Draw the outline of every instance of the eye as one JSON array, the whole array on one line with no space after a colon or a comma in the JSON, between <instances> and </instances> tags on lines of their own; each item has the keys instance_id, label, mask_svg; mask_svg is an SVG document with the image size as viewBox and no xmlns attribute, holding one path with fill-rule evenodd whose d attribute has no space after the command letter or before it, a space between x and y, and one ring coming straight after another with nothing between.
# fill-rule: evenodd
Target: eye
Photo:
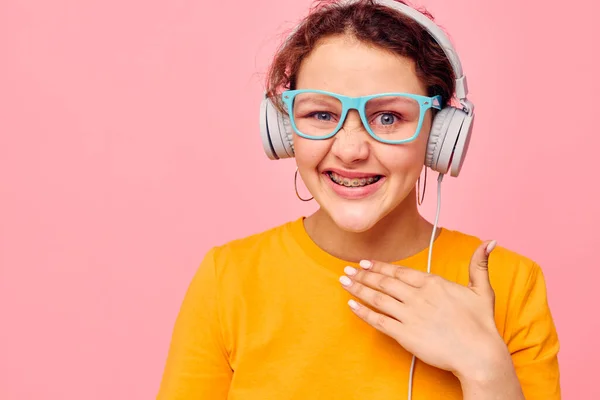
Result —
<instances>
[{"instance_id":1,"label":"eye","mask_svg":"<svg viewBox=\"0 0 600 400\"><path fill-rule=\"evenodd\" d=\"M332 116L330 113L326 112L317 112L312 115L318 120L325 121L330 121L332 120Z\"/></svg>"},{"instance_id":2,"label":"eye","mask_svg":"<svg viewBox=\"0 0 600 400\"><path fill-rule=\"evenodd\" d=\"M397 123L398 118L397 116L391 113L382 113L376 118L377 122L381 124L382 125L393 125L396 121Z\"/></svg>"}]
</instances>

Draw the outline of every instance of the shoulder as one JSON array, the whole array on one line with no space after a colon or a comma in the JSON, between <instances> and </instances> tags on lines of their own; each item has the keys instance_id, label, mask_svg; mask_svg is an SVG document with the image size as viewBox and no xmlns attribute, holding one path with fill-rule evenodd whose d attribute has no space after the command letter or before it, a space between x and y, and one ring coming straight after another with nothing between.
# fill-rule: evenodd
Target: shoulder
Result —
<instances>
[{"instance_id":1,"label":"shoulder","mask_svg":"<svg viewBox=\"0 0 600 400\"><path fill-rule=\"evenodd\" d=\"M525 394L536 398L555 399L560 398L560 378L557 355L560 348L560 342L549 305L546 284L542 269L538 263L528 256L509 248L498 245L490 255L488 266L490 282L495 294L494 309L494 317L498 331L504 340L511 355ZM472 253L483 242L479 237L456 231L448 231L442 247L450 249L454 248L456 253L460 258L462 280L468 282L468 267Z\"/></svg>"},{"instance_id":2,"label":"shoulder","mask_svg":"<svg viewBox=\"0 0 600 400\"><path fill-rule=\"evenodd\" d=\"M499 243L489 256L489 270L490 282L495 292L498 304L510 308L510 305L530 296L535 287L538 295L545 297L545 283L542 269L538 263L527 255L503 246ZM446 274L458 283L465 285L469 282L469 267L472 255L483 240L477 236L456 230L447 230L443 241L437 253L438 257L447 259L446 266L447 270ZM434 244L434 258L436 255L436 249Z\"/></svg>"},{"instance_id":3,"label":"shoulder","mask_svg":"<svg viewBox=\"0 0 600 400\"><path fill-rule=\"evenodd\" d=\"M229 273L238 274L248 269L257 268L261 265L268 264L270 260L275 260L282 257L283 254L293 240L293 231L301 220L293 220L247 236L234 239L224 243L211 247L205 256L205 262L209 262L214 266L216 274L227 274Z\"/></svg>"},{"instance_id":4,"label":"shoulder","mask_svg":"<svg viewBox=\"0 0 600 400\"><path fill-rule=\"evenodd\" d=\"M288 221L281 224L259 232L243 237L233 239L227 242L213 247L212 250L221 257L246 257L250 254L256 251L263 250L264 248L276 245L278 242L288 240L291 234L291 230L298 221Z\"/></svg>"},{"instance_id":5,"label":"shoulder","mask_svg":"<svg viewBox=\"0 0 600 400\"><path fill-rule=\"evenodd\" d=\"M502 333L505 328L505 324L509 324L516 318L523 318L530 321L539 318L534 315L548 309L546 285L542 269L538 263L528 256L498 244L490 255L488 265L490 281L495 293L497 322ZM452 247L457 257L460 257L462 267L460 283L468 283L468 267L470 263L471 256L477 247L483 242L476 236L457 231L448 231L444 247ZM536 311L524 313L528 309ZM525 318L523 313L527 314Z\"/></svg>"},{"instance_id":6,"label":"shoulder","mask_svg":"<svg viewBox=\"0 0 600 400\"><path fill-rule=\"evenodd\" d=\"M505 279L514 278L518 276L526 278L539 271L540 267L534 260L527 255L516 251L508 247L498 244L491 254L489 260L490 274L492 279ZM449 251L456 257L469 260L477 247L484 241L481 238L471 234L456 230L446 229L445 235L444 246Z\"/></svg>"}]
</instances>

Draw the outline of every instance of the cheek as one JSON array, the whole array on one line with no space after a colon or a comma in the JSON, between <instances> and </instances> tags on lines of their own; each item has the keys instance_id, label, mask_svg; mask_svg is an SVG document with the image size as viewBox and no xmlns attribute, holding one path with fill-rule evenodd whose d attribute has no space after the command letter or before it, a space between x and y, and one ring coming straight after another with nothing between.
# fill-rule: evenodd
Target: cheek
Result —
<instances>
[{"instance_id":1,"label":"cheek","mask_svg":"<svg viewBox=\"0 0 600 400\"><path fill-rule=\"evenodd\" d=\"M409 187L417 180L421 173L424 166L427 141L426 135L423 135L413 142L409 144L394 146L385 146L378 149L377 157L387 170L391 174L403 181L401 185ZM401 181L396 180L397 184Z\"/></svg>"},{"instance_id":2,"label":"cheek","mask_svg":"<svg viewBox=\"0 0 600 400\"><path fill-rule=\"evenodd\" d=\"M311 140L299 137L296 134L293 139L296 162L299 167L310 168L314 168L325 158L329 151L331 146L331 140Z\"/></svg>"},{"instance_id":3,"label":"cheek","mask_svg":"<svg viewBox=\"0 0 600 400\"><path fill-rule=\"evenodd\" d=\"M401 161L398 161L402 164L407 164L419 170L423 168L425 161L430 130L431 124L429 120L426 120L420 134L416 140L403 148L403 156Z\"/></svg>"},{"instance_id":4,"label":"cheek","mask_svg":"<svg viewBox=\"0 0 600 400\"><path fill-rule=\"evenodd\" d=\"M396 146L387 146L384 148L388 153L392 152L397 153L391 162L399 167L401 166L405 168L411 166L418 169L424 165L430 129L430 124L428 120L424 124L420 134L414 142ZM392 157L388 154L386 159L391 160Z\"/></svg>"},{"instance_id":5,"label":"cheek","mask_svg":"<svg viewBox=\"0 0 600 400\"><path fill-rule=\"evenodd\" d=\"M415 142L407 146L387 149L383 150L379 158L380 160L391 173L398 173L404 175L412 175L412 171L419 171L423 168L425 155L425 147Z\"/></svg>"}]
</instances>

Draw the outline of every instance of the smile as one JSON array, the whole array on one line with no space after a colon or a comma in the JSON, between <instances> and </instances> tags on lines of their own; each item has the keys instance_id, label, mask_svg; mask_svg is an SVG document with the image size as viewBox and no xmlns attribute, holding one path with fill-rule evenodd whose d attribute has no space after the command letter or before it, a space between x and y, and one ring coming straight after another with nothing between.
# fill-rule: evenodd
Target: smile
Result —
<instances>
[{"instance_id":1,"label":"smile","mask_svg":"<svg viewBox=\"0 0 600 400\"><path fill-rule=\"evenodd\" d=\"M381 175L374 175L366 177L356 178L350 178L339 175L331 171L325 172L333 182L341 186L348 187L362 187L370 185L375 183L379 181L382 177Z\"/></svg>"}]
</instances>

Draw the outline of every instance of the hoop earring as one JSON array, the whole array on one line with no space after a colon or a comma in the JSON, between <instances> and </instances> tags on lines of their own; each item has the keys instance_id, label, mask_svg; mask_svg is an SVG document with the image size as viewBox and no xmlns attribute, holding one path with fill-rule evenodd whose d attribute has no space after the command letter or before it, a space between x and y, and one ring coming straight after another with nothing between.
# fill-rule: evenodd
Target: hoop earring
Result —
<instances>
[{"instance_id":1,"label":"hoop earring","mask_svg":"<svg viewBox=\"0 0 600 400\"><path fill-rule=\"evenodd\" d=\"M308 199L305 199L301 197L298 191L297 184L298 168L297 166L294 177L294 185L295 191L297 196L300 200L305 202L310 201L314 199L314 196Z\"/></svg>"},{"instance_id":2,"label":"hoop earring","mask_svg":"<svg viewBox=\"0 0 600 400\"><path fill-rule=\"evenodd\" d=\"M423 202L425 196L425 192L427 180L427 167L425 167L425 174L424 178L423 193L421 197L421 191L420 186L421 176L419 176L418 181L418 188L417 197L418 205L420 206Z\"/></svg>"}]
</instances>

